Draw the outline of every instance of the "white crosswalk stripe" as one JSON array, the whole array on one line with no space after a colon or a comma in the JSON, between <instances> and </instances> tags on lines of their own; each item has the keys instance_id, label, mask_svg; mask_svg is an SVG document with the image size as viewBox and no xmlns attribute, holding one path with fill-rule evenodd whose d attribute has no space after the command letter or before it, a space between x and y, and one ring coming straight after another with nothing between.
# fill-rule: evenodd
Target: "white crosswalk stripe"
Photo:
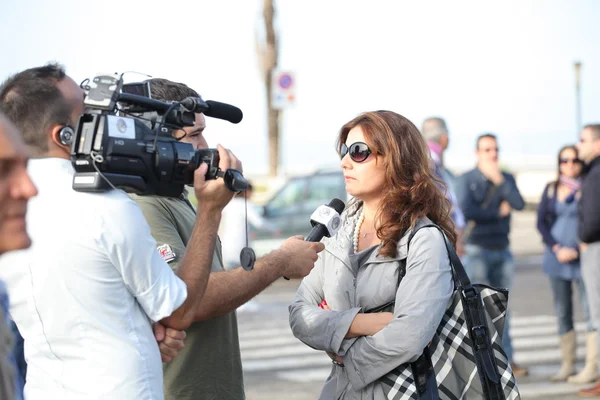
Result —
<instances>
[{"instance_id":1,"label":"white crosswalk stripe","mask_svg":"<svg viewBox=\"0 0 600 400\"><path fill-rule=\"evenodd\" d=\"M313 382L318 385L324 382L331 370L331 362L325 353L311 348L294 338L288 324L287 318L274 318L268 321L246 321L242 317L239 328L241 352L245 374L262 373L268 372L275 379L302 383ZM560 365L559 337L557 333L556 318L550 315L538 316L514 316L511 320L511 329L516 360L522 365L530 368L530 376L520 381L519 386L523 399L542 398L575 393L581 386L564 383L558 384L549 384L549 377L557 371ZM578 368L582 367L585 351L585 323L576 323Z\"/></svg>"}]
</instances>

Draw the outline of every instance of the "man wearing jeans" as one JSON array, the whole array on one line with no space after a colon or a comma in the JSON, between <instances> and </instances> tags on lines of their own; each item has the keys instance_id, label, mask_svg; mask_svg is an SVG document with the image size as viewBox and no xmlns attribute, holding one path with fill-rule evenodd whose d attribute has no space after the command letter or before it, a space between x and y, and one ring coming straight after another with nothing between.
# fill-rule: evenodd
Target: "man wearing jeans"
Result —
<instances>
[{"instance_id":1,"label":"man wearing jeans","mask_svg":"<svg viewBox=\"0 0 600 400\"><path fill-rule=\"evenodd\" d=\"M579 202L579 238L581 242L580 248L582 273L586 290L592 320L596 328L600 327L600 124L591 124L585 126L581 133L580 141L577 146L580 158L587 164L587 170L583 181L581 198ZM579 390L579 395L583 397L600 397L600 383L588 389Z\"/></svg>"},{"instance_id":2,"label":"man wearing jeans","mask_svg":"<svg viewBox=\"0 0 600 400\"><path fill-rule=\"evenodd\" d=\"M495 287L511 289L514 275L514 262L509 247L510 217L512 209L519 210L524 209L524 202L520 194L513 176L500 170L498 159L499 150L496 136L488 133L478 137L476 147L477 167L461 176L457 182L457 193L460 207L467 221L467 226L465 230L466 250L465 268L473 283L484 283ZM518 367L513 360L513 351L509 329L509 319L507 315L503 337L504 349L512 367L515 376L527 376L527 369Z\"/></svg>"}]
</instances>

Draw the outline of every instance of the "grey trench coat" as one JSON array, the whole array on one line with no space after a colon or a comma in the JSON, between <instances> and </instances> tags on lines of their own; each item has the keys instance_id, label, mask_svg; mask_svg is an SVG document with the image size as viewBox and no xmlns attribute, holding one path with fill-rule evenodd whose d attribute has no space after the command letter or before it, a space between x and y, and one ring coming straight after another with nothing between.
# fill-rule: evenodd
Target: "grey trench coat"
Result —
<instances>
[{"instance_id":1,"label":"grey trench coat","mask_svg":"<svg viewBox=\"0 0 600 400\"><path fill-rule=\"evenodd\" d=\"M396 258L381 256L377 248L355 274L350 265L349 255L353 245L352 239L360 204L342 214L343 226L333 238L324 238L325 248L310 274L303 279L293 302L289 307L291 329L296 338L315 349L338 354L344 358L344 367L334 365L318 399L324 400L341 399L384 400L385 396L378 379L401 364L416 360L433 337L447 307L453 290L452 272L442 234L435 228L424 228L418 231L411 241L409 255L406 250L410 230L398 241ZM394 318L387 326L375 335L348 339L344 338L357 313L386 304L395 299ZM400 262L406 258L406 274L398 288L397 283ZM324 298L332 311L322 309L317 306Z\"/></svg>"}]
</instances>

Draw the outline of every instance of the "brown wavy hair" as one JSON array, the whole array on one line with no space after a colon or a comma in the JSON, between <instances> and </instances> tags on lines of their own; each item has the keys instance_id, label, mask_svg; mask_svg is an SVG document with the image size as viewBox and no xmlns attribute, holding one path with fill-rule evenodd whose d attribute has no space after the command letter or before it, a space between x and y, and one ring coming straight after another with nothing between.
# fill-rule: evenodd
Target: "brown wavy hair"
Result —
<instances>
[{"instance_id":1,"label":"brown wavy hair","mask_svg":"<svg viewBox=\"0 0 600 400\"><path fill-rule=\"evenodd\" d=\"M363 113L344 125L341 129L337 144L338 151L346 140L350 130L358 126L363 130L367 142L373 153L378 155L385 169L385 184L382 189L384 193L376 215L376 220L381 221L376 228L378 237L382 239L380 254L390 257L395 257L398 242L407 230L414 227L419 219L426 216L440 227L454 246L456 245L456 236L454 223L450 217L451 204L442 191L447 187L435 174L429 150L424 139L414 124L403 116L391 111L376 111Z\"/></svg>"}]
</instances>

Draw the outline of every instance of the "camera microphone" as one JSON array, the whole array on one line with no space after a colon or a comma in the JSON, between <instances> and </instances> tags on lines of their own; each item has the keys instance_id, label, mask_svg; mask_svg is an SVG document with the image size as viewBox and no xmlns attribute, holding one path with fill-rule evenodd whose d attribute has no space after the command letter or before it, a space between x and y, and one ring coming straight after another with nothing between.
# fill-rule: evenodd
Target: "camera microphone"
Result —
<instances>
[{"instance_id":1,"label":"camera microphone","mask_svg":"<svg viewBox=\"0 0 600 400\"><path fill-rule=\"evenodd\" d=\"M320 242L323 237L330 237L335 235L339 230L341 226L341 219L340 215L343 211L345 207L345 203L341 199L334 198L326 205L321 205L315 210L311 216L310 221L313 227L311 231L305 239L307 242ZM289 278L284 277L284 279L289 280Z\"/></svg>"},{"instance_id":2,"label":"camera microphone","mask_svg":"<svg viewBox=\"0 0 600 400\"><path fill-rule=\"evenodd\" d=\"M197 113L202 113L209 117L225 120L235 124L239 123L243 117L242 111L238 108L232 105L210 100L205 101L198 97L188 97L180 102L183 107L190 111Z\"/></svg>"},{"instance_id":3,"label":"camera microphone","mask_svg":"<svg viewBox=\"0 0 600 400\"><path fill-rule=\"evenodd\" d=\"M226 120L230 122L235 124L239 123L243 119L243 115L242 110L232 105L210 100L205 101L209 107L207 111L204 112L205 115L211 117Z\"/></svg>"}]
</instances>

